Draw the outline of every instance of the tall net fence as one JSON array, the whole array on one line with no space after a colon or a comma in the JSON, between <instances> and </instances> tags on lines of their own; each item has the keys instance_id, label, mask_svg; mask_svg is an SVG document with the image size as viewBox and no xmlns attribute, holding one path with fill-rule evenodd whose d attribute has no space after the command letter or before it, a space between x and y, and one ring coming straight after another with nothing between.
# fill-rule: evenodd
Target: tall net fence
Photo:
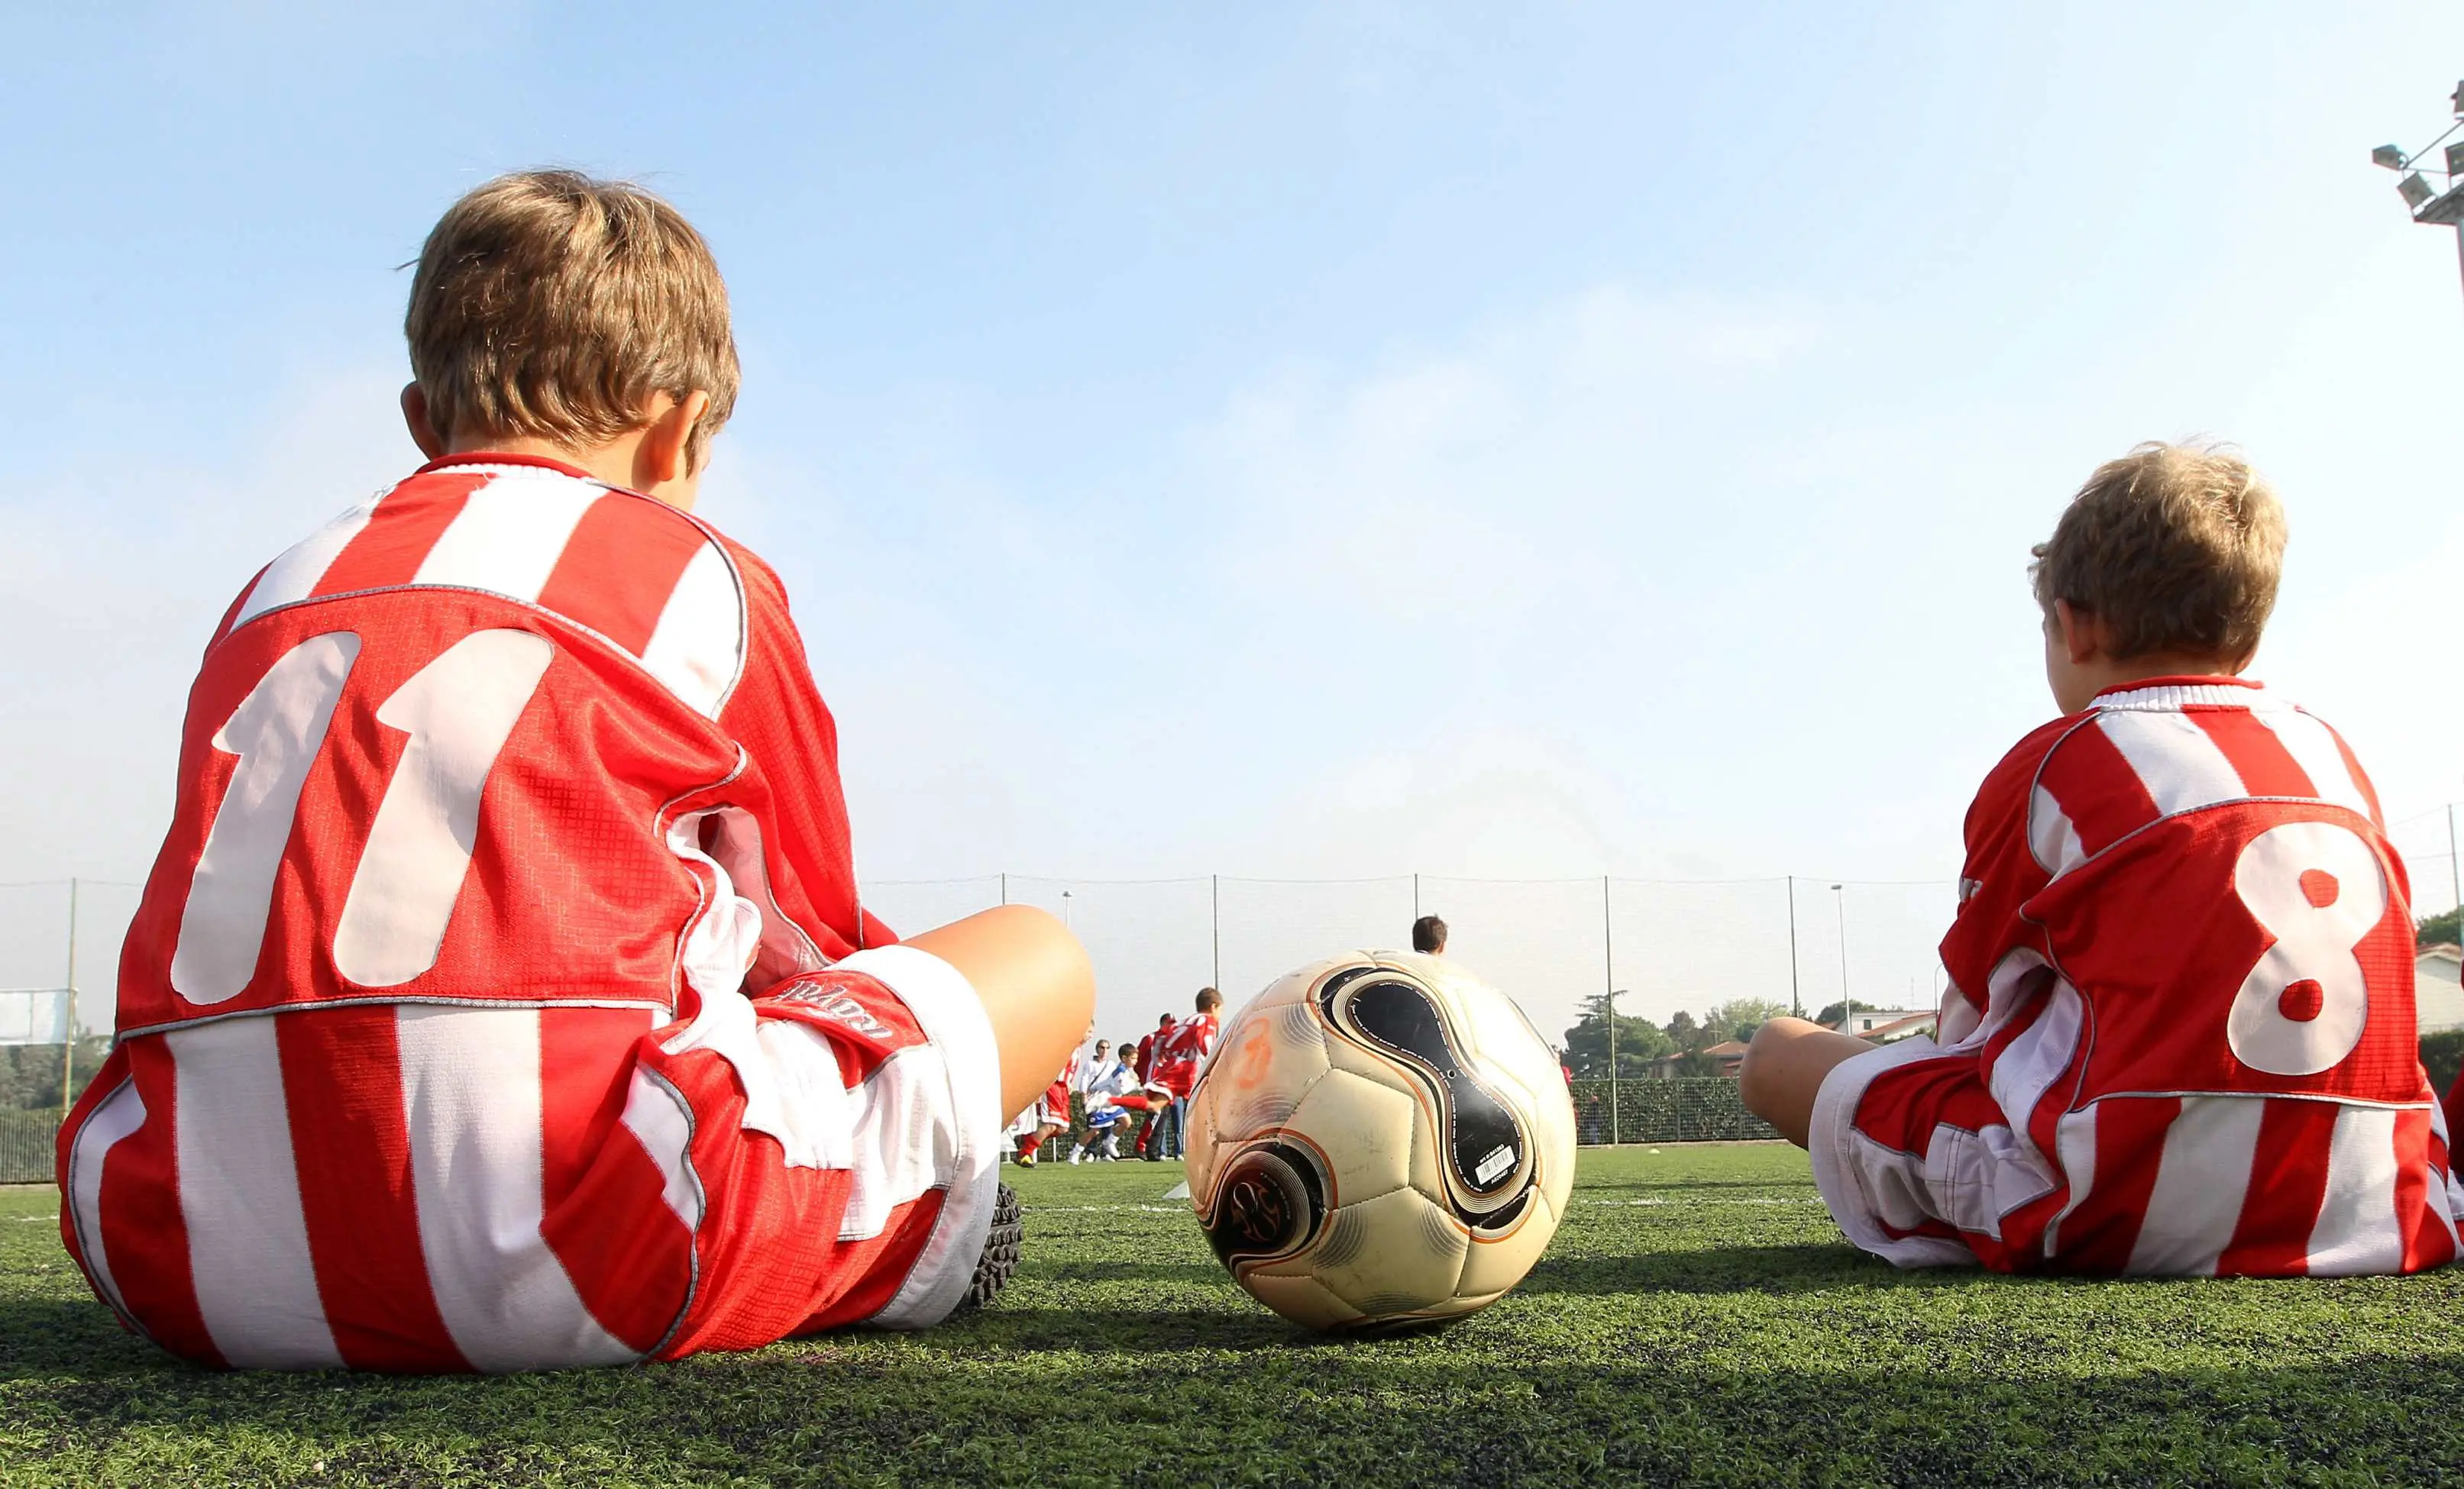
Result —
<instances>
[{"instance_id":1,"label":"tall net fence","mask_svg":"<svg viewBox=\"0 0 2464 1489\"><path fill-rule=\"evenodd\" d=\"M1931 1009L1943 981L1934 949L1956 906L1952 883L1839 882L1800 878L1713 882L1611 879L1504 880L1403 875L1365 880L1292 881L1221 876L1150 881L1101 881L999 874L960 880L878 882L867 887L867 906L904 934L1002 903L1036 905L1066 920L1089 949L1098 979L1097 1034L1110 1039L1137 1038L1168 1012L1185 1016L1199 986L1219 986L1234 1008L1287 971L1355 950L1407 947L1414 919L1433 912L1449 922L1449 956L1513 996L1553 1043L1603 992L1617 991L1619 1011L1663 1023L1674 1014L1749 998L1814 1013L1847 996L1867 1007Z\"/></svg>"},{"instance_id":2,"label":"tall net fence","mask_svg":"<svg viewBox=\"0 0 2464 1489\"><path fill-rule=\"evenodd\" d=\"M2458 905L2456 851L2459 808L2450 806L2389 822L2388 835L2406 864L2410 886L2415 917L2426 917L2454 909Z\"/></svg>"},{"instance_id":3,"label":"tall net fence","mask_svg":"<svg viewBox=\"0 0 2464 1489\"><path fill-rule=\"evenodd\" d=\"M1162 1013L1186 1014L1199 986L1217 985L1234 1007L1287 971L1348 951L1407 946L1414 918L1435 912L1450 924L1449 956L1514 997L1553 1042L1602 992L1619 991L1619 1011L1663 1023L1674 1013L1747 997L1815 1012L1847 995L1873 1007L1931 1007L1941 982L1933 949L1954 908L1952 886L1794 879L1710 882L1580 879L1527 881L1406 875L1350 881L1294 881L1219 876L1102 882L1013 874L868 885L866 906L905 934L1006 903L1037 906L1066 920L1089 951L1099 982L1098 1033L1113 1040L1153 1029ZM24 990L25 997L0 996L0 1044L42 1035L58 992L74 980L77 1027L89 1035L109 1032L120 945L139 899L135 884L82 880L65 881L0 886L0 989Z\"/></svg>"}]
</instances>

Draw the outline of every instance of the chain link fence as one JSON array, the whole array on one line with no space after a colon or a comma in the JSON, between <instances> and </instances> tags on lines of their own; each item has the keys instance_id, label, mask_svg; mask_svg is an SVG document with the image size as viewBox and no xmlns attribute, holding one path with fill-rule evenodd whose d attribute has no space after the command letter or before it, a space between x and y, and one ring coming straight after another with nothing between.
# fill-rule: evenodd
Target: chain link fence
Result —
<instances>
[{"instance_id":1,"label":"chain link fence","mask_svg":"<svg viewBox=\"0 0 2464 1489\"><path fill-rule=\"evenodd\" d=\"M1405 875L1351 881L1287 881L1218 876L1122 882L991 874L971 879L877 882L867 886L866 905L899 931L920 931L1001 903L1036 905L1066 920L1088 948L1098 976L1097 1035L1133 1043L1169 1012L1185 1017L1199 986L1218 986L1234 1009L1287 971L1348 951L1408 946L1412 921L1431 912L1449 922L1448 956L1515 998L1544 1037L1556 1045L1600 994L1617 991L1618 1012L1661 1023L1682 1009L1698 1015L1716 1004L1749 997L1814 1013L1847 996L1867 1007L1931 1009L1943 984L1935 948L1956 907L1952 881L1882 882L1793 878L1702 882L1617 879L1506 880Z\"/></svg>"},{"instance_id":2,"label":"chain link fence","mask_svg":"<svg viewBox=\"0 0 2464 1489\"><path fill-rule=\"evenodd\" d=\"M21 1110L0 1109L0 1184L51 1183L55 1177L55 1145L61 1118L57 1110Z\"/></svg>"},{"instance_id":3,"label":"chain link fence","mask_svg":"<svg viewBox=\"0 0 2464 1489\"><path fill-rule=\"evenodd\" d=\"M1579 1081L1573 1083L1578 1142L1585 1145L1778 1140L1779 1132L1745 1108L1735 1079L1715 1076L1635 1081Z\"/></svg>"}]
</instances>

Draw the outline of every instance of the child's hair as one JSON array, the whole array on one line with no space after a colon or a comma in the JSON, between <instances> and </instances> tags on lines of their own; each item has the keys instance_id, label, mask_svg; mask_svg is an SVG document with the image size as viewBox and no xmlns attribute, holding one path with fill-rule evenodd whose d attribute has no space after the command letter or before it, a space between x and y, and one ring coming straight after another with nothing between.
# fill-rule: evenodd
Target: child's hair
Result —
<instances>
[{"instance_id":1,"label":"child's hair","mask_svg":"<svg viewBox=\"0 0 2464 1489\"><path fill-rule=\"evenodd\" d=\"M2110 631L2116 661L2163 651L2236 659L2255 649L2275 602L2287 534L2282 510L2274 493L2242 459L2219 447L2146 443L2098 469L2066 508L2051 539L2035 547L2032 576L2037 600L2050 621L2057 599L2098 617Z\"/></svg>"},{"instance_id":2,"label":"child's hair","mask_svg":"<svg viewBox=\"0 0 2464 1489\"><path fill-rule=\"evenodd\" d=\"M1412 928L1413 950L1418 953L1434 954L1443 952L1447 937L1447 926L1441 918L1433 914L1422 916L1416 920Z\"/></svg>"},{"instance_id":3,"label":"child's hair","mask_svg":"<svg viewBox=\"0 0 2464 1489\"><path fill-rule=\"evenodd\" d=\"M1201 989L1196 996L1196 1010L1201 1014L1210 1012L1221 1007L1222 1000L1221 995L1216 988L1209 986Z\"/></svg>"},{"instance_id":4,"label":"child's hair","mask_svg":"<svg viewBox=\"0 0 2464 1489\"><path fill-rule=\"evenodd\" d=\"M566 443L608 440L640 425L642 405L652 394L706 392L712 402L690 438L688 461L698 470L712 437L731 414L740 381L724 284L706 242L673 207L638 186L563 169L503 175L469 192L447 210L427 238L417 264L405 322L412 367L434 428L444 438L521 434Z\"/></svg>"}]
</instances>

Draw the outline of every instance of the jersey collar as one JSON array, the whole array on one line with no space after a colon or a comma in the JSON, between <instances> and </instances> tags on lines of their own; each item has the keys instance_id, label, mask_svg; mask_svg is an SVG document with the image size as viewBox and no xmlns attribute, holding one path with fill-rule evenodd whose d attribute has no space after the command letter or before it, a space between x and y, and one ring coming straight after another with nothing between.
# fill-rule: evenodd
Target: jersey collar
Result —
<instances>
[{"instance_id":1,"label":"jersey collar","mask_svg":"<svg viewBox=\"0 0 2464 1489\"><path fill-rule=\"evenodd\" d=\"M2151 677L2111 687L2096 693L2089 706L2091 710L2168 711L2201 705L2238 708L2261 707L2273 698L2263 684L2249 679L2223 674Z\"/></svg>"},{"instance_id":2,"label":"jersey collar","mask_svg":"<svg viewBox=\"0 0 2464 1489\"><path fill-rule=\"evenodd\" d=\"M429 462L413 473L422 475L437 471L468 466L519 466L544 469L577 478L595 481L599 479L588 471L569 463L543 456L523 453L495 452L481 450L452 453Z\"/></svg>"}]
</instances>

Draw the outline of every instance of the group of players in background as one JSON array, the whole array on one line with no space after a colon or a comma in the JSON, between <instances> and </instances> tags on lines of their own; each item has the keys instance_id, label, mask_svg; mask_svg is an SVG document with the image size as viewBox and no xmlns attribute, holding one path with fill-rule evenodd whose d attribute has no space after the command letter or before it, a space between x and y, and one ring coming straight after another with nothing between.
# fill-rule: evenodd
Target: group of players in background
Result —
<instances>
[{"instance_id":1,"label":"group of players in background","mask_svg":"<svg viewBox=\"0 0 2464 1489\"><path fill-rule=\"evenodd\" d=\"M1035 1106L1014 1122L1010 1133L1017 1141L1014 1162L1021 1167L1035 1167L1046 1144L1083 1123L1088 1134L1083 1142L1073 1140L1067 1163L1118 1161L1123 1138L1134 1129L1133 1150L1137 1158L1156 1162L1182 1157L1185 1138L1187 1100L1221 1030L1221 993L1210 985L1198 993L1192 1018L1182 1021L1167 1011L1155 1030L1133 1041L1094 1040L1091 1051L1075 1051ZM1449 928L1441 916L1418 916L1410 931L1414 951L1427 954L1443 954ZM1079 1113L1073 1118L1071 1096L1079 1099Z\"/></svg>"},{"instance_id":2,"label":"group of players in background","mask_svg":"<svg viewBox=\"0 0 2464 1489\"><path fill-rule=\"evenodd\" d=\"M1075 1050L1038 1102L1013 1125L1018 1167L1034 1167L1046 1142L1074 1128L1072 1096L1081 1102L1088 1139L1070 1147L1068 1163L1119 1160L1122 1138L1134 1128L1133 1150L1137 1158L1157 1162L1181 1156L1188 1096L1221 1029L1221 994L1210 985L1198 992L1193 1016L1184 1020L1165 1012L1155 1031L1133 1041L1095 1040L1091 1054Z\"/></svg>"}]
</instances>

